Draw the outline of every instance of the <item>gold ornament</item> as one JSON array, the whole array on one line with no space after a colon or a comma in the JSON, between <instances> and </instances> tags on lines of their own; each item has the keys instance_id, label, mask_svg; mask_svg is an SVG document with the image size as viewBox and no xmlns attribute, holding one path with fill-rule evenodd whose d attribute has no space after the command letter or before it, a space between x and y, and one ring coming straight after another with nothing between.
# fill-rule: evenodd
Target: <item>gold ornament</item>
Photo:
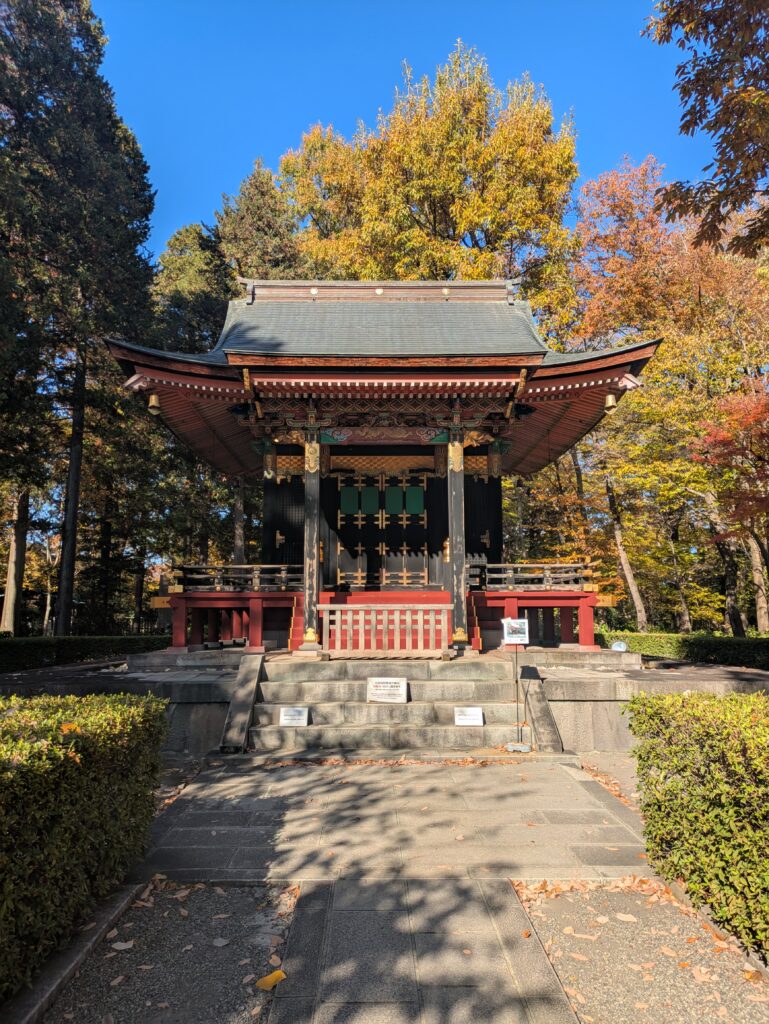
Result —
<instances>
[{"instance_id":1,"label":"gold ornament","mask_svg":"<svg viewBox=\"0 0 769 1024\"><path fill-rule=\"evenodd\" d=\"M315 473L319 471L320 461L320 444L315 440L307 440L305 444L305 473Z\"/></svg>"},{"instance_id":2,"label":"gold ornament","mask_svg":"<svg viewBox=\"0 0 769 1024\"><path fill-rule=\"evenodd\" d=\"M448 464L451 471L455 473L463 472L464 464L464 455L462 442L458 440L453 440L448 445Z\"/></svg>"},{"instance_id":3,"label":"gold ornament","mask_svg":"<svg viewBox=\"0 0 769 1024\"><path fill-rule=\"evenodd\" d=\"M317 643L318 639L317 633L314 628L308 628L305 632L303 637L304 643L308 643L313 644Z\"/></svg>"},{"instance_id":4,"label":"gold ornament","mask_svg":"<svg viewBox=\"0 0 769 1024\"><path fill-rule=\"evenodd\" d=\"M452 641L456 643L468 643L468 636L466 631L463 628L459 628L454 631L452 638Z\"/></svg>"},{"instance_id":5,"label":"gold ornament","mask_svg":"<svg viewBox=\"0 0 769 1024\"><path fill-rule=\"evenodd\" d=\"M263 455L263 473L265 479L274 479L277 469L277 456L274 450L265 451Z\"/></svg>"}]
</instances>

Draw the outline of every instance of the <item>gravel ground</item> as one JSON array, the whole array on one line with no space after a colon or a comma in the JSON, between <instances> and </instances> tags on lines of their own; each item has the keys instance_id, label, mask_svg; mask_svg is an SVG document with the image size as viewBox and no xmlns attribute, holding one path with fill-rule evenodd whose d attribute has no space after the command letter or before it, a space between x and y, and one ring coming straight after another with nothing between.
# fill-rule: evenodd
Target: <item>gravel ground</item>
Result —
<instances>
[{"instance_id":1,"label":"gravel ground","mask_svg":"<svg viewBox=\"0 0 769 1024\"><path fill-rule=\"evenodd\" d=\"M266 1021L270 995L255 988L254 981L278 969L297 894L296 887L262 886L235 888L199 885L184 887L160 879L147 889L81 967L43 1019L44 1024L186 1024L241 1024Z\"/></svg>"},{"instance_id":2,"label":"gravel ground","mask_svg":"<svg viewBox=\"0 0 769 1024\"><path fill-rule=\"evenodd\" d=\"M730 1024L757 1024L769 1021L769 982L751 967L736 943L725 943L699 918L674 900L669 891L656 883L641 880L605 885L582 883L566 890L557 884L516 887L579 1019L590 1024L625 1024L711 1022Z\"/></svg>"}]
</instances>

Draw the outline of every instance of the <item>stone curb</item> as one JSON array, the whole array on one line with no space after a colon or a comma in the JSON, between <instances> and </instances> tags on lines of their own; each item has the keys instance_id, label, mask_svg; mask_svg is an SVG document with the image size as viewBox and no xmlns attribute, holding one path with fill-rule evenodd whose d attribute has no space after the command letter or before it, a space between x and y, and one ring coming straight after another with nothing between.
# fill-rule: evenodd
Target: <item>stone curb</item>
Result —
<instances>
[{"instance_id":1,"label":"stone curb","mask_svg":"<svg viewBox=\"0 0 769 1024\"><path fill-rule=\"evenodd\" d=\"M146 882L122 886L98 905L93 915L96 925L85 932L76 932L67 947L51 955L35 977L30 988L24 989L0 1006L0 1018L4 1024L35 1024L53 1003L63 987L128 907L146 886Z\"/></svg>"}]
</instances>

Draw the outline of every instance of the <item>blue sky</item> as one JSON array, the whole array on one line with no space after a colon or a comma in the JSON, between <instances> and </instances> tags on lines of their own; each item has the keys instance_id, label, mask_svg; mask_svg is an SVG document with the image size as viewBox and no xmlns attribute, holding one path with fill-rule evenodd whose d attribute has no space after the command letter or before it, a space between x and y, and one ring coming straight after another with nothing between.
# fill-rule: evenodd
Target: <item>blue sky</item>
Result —
<instances>
[{"instance_id":1,"label":"blue sky","mask_svg":"<svg viewBox=\"0 0 769 1024\"><path fill-rule=\"evenodd\" d=\"M183 224L200 220L210 224L223 192L234 192L259 155L275 170L281 153L298 145L303 131L319 120L350 136L359 120L372 125L380 108L389 110L405 58L419 77L444 62L458 37L484 54L499 87L527 72L547 90L557 118L572 110L578 135L578 159L583 180L617 166L625 154L637 161L652 152L666 165L669 178L696 178L710 155L708 140L680 137L678 96L673 90L674 69L681 52L673 47L660 47L640 35L653 0L475 0L422 0L377 2L340 0L275 2L256 0L92 0L110 38L103 70L115 91L119 112L136 134L146 156L157 195L150 249L158 256L171 232Z\"/></svg>"}]
</instances>

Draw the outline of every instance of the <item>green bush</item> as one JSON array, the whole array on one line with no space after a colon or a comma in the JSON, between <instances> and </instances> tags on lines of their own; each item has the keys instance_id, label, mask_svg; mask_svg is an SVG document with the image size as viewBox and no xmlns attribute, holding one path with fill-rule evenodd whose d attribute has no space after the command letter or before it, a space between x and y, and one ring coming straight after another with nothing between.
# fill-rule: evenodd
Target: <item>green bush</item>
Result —
<instances>
[{"instance_id":1,"label":"green bush","mask_svg":"<svg viewBox=\"0 0 769 1024\"><path fill-rule=\"evenodd\" d=\"M128 654L161 649L169 646L170 638L164 635L133 635L121 636L89 637L90 636L0 638L0 672L13 671L110 658Z\"/></svg>"},{"instance_id":2,"label":"green bush","mask_svg":"<svg viewBox=\"0 0 769 1024\"><path fill-rule=\"evenodd\" d=\"M639 633L619 631L597 631L597 641L608 647L616 641L625 641L629 650L646 656L769 670L769 638L739 638L702 633L682 634L660 633Z\"/></svg>"},{"instance_id":3,"label":"green bush","mask_svg":"<svg viewBox=\"0 0 769 1024\"><path fill-rule=\"evenodd\" d=\"M708 905L713 918L750 948L769 954L769 697L763 694L717 696L700 693L688 695L640 695L629 701L630 729L639 742L635 748L648 854L652 865L666 879L683 881L694 906Z\"/></svg>"},{"instance_id":4,"label":"green bush","mask_svg":"<svg viewBox=\"0 0 769 1024\"><path fill-rule=\"evenodd\" d=\"M153 792L160 766L159 751L165 731L165 702L152 697L116 696L0 698L0 1002L28 981L46 957L66 938L95 902L119 882L143 851L153 815Z\"/></svg>"}]
</instances>

